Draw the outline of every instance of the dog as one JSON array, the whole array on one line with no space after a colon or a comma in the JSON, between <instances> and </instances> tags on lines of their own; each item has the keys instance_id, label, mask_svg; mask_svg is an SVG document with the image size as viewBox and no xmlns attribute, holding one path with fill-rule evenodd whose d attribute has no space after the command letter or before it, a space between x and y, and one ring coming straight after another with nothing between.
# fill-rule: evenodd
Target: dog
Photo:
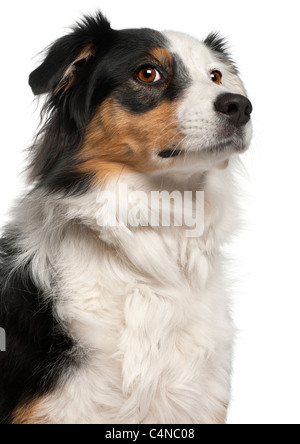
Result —
<instances>
[{"instance_id":1,"label":"dog","mask_svg":"<svg viewBox=\"0 0 300 444\"><path fill-rule=\"evenodd\" d=\"M238 216L235 195L234 171L239 167L241 154L249 148L252 134L252 107L224 39L212 32L203 42L179 32L160 32L150 29L114 30L101 12L82 18L70 32L49 47L42 63L28 78L35 97L44 96L43 123L30 150L28 170L29 189L12 211L11 222L4 229L0 246L0 326L6 337L5 351L0 352L0 424L225 424L230 400L230 385L234 328L230 313L229 287L221 247L233 234ZM153 192L171 195L169 210L172 216L180 213L174 197L189 198L188 206L200 202L191 214L203 217L203 225L197 235L186 220L181 224L171 217L169 225L160 223L165 210L156 209L157 224L145 223L146 212L151 206L150 196Z\"/></svg>"}]
</instances>

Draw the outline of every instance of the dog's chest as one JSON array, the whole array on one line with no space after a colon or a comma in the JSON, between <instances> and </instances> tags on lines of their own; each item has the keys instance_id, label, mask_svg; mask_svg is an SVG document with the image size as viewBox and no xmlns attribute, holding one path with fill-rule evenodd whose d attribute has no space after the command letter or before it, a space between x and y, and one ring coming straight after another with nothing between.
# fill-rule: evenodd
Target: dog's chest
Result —
<instances>
[{"instance_id":1,"label":"dog's chest","mask_svg":"<svg viewBox=\"0 0 300 444\"><path fill-rule=\"evenodd\" d=\"M77 391L85 380L82 397L89 398L88 404L94 404L95 421L109 422L111 418L119 418L120 422L174 421L178 415L178 421L196 421L200 407L199 400L215 382L214 373L224 358L224 367L229 366L228 350L231 339L231 327L226 308L227 304L218 290L218 283L215 278L218 273L218 260L206 251L202 240L179 238L172 233L164 236L160 233L139 233L127 243L132 243L132 250L127 250L127 257L123 258L120 252L103 246L98 251L93 243L85 241L85 251L89 261L84 263L81 256L69 258L68 267L61 267L61 296L57 310L81 348L86 351L85 362L81 367L76 385ZM154 410L159 409L159 421ZM109 386L112 392L107 392Z\"/></svg>"},{"instance_id":2,"label":"dog's chest","mask_svg":"<svg viewBox=\"0 0 300 444\"><path fill-rule=\"evenodd\" d=\"M211 303L204 297L209 288L212 277L218 267L218 260L207 252L202 240L179 238L174 233L164 236L160 233L151 232L142 234L138 233L130 239L130 246L126 240L126 252L122 247L117 251L100 243L97 249L90 239L80 240L79 249L85 252L84 258L81 254L74 255L74 251L65 249L62 263L58 265L60 272L59 294L57 309L60 318L65 322L77 341L88 346L113 354L118 351L122 337L129 329L134 328L138 336L145 335L149 341L162 341L164 333L170 339L172 325L184 328L189 325L191 320L195 315L194 309L188 309L193 306L201 307Z\"/></svg>"}]
</instances>

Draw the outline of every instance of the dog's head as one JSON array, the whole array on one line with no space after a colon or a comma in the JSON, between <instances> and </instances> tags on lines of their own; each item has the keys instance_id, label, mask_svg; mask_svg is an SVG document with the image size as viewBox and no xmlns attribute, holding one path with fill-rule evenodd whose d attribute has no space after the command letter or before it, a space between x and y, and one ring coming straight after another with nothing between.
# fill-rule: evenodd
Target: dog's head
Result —
<instances>
[{"instance_id":1,"label":"dog's head","mask_svg":"<svg viewBox=\"0 0 300 444\"><path fill-rule=\"evenodd\" d=\"M125 170L143 172L182 170L192 171L217 167L227 162L232 155L243 152L248 148L251 137L251 116L252 109L237 71L222 41L217 34L211 34L202 42L187 35L174 32L159 32L148 29L113 30L107 20L100 13L93 17L88 17L74 28L73 32L55 42L48 51L44 61L30 76L30 84L35 95L48 94L47 109L48 119L33 150L32 175L41 184L61 189L80 189L92 180L102 182L106 177Z\"/></svg>"}]
</instances>

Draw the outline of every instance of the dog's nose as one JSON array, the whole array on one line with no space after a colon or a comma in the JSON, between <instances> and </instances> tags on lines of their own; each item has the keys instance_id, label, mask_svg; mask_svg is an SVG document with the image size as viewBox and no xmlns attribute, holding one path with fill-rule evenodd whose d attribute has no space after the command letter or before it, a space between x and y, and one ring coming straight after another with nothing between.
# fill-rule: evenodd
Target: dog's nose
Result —
<instances>
[{"instance_id":1,"label":"dog's nose","mask_svg":"<svg viewBox=\"0 0 300 444\"><path fill-rule=\"evenodd\" d=\"M215 103L215 107L216 111L227 116L229 120L234 126L239 127L246 125L249 122L252 111L253 110L251 102L245 97L239 94L225 93L218 97Z\"/></svg>"}]
</instances>

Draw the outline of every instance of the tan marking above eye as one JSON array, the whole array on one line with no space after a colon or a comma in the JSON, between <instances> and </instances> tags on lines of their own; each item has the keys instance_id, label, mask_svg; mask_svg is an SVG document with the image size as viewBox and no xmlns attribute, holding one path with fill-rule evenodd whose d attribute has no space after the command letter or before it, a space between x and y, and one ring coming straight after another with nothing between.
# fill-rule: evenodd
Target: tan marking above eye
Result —
<instances>
[{"instance_id":1,"label":"tan marking above eye","mask_svg":"<svg viewBox=\"0 0 300 444\"><path fill-rule=\"evenodd\" d=\"M173 57L169 51L168 51L164 48L157 47L150 51L150 56L152 56L157 63L164 66L172 68L173 64Z\"/></svg>"}]
</instances>

